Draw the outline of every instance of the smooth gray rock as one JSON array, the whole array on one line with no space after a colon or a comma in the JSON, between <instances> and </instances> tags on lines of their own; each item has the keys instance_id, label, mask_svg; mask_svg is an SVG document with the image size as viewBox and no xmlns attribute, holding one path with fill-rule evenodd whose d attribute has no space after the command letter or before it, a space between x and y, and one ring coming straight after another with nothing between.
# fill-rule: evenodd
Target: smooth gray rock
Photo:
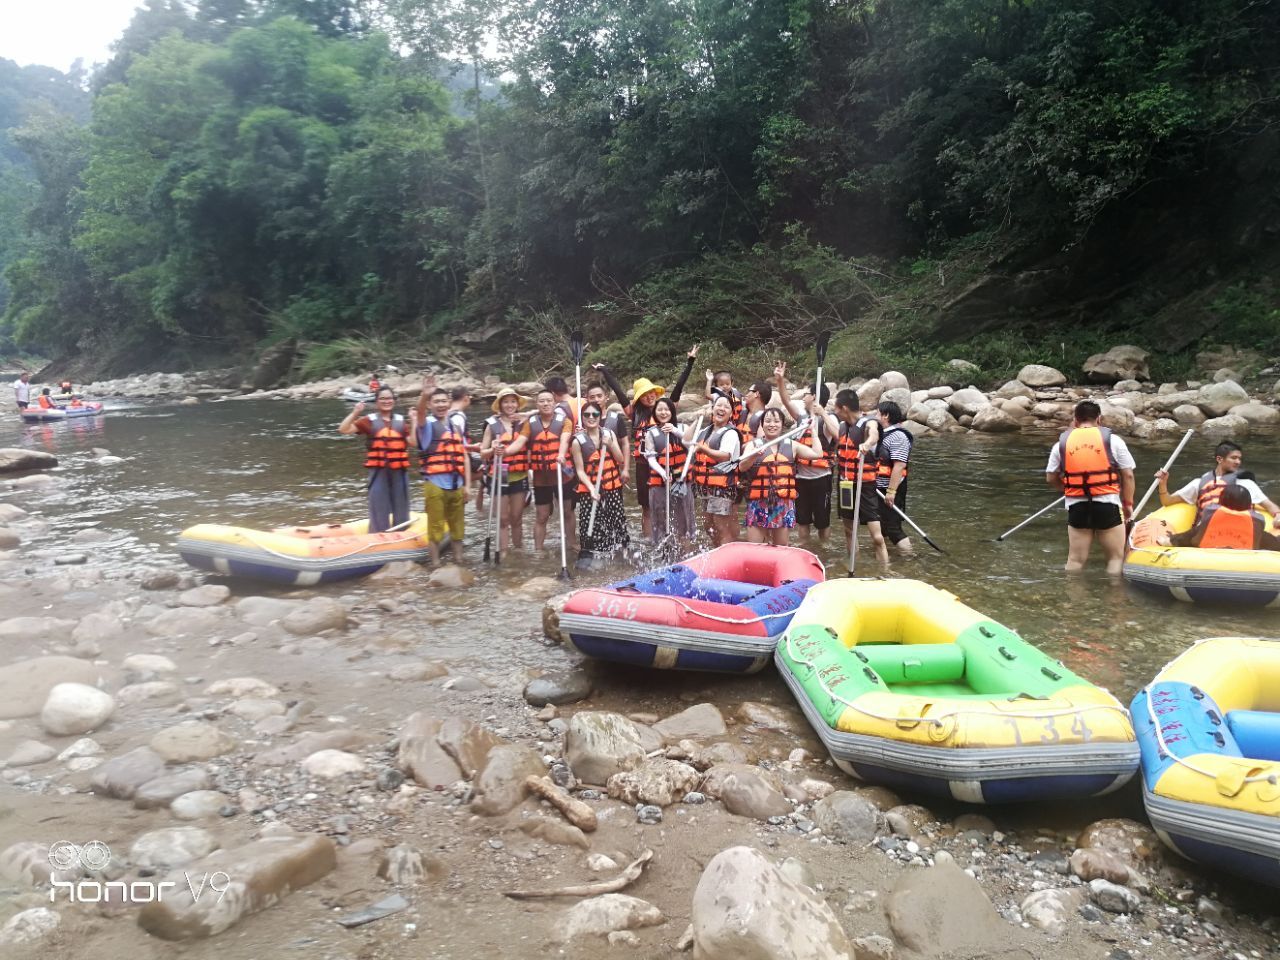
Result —
<instances>
[{"instance_id":1,"label":"smooth gray rock","mask_svg":"<svg viewBox=\"0 0 1280 960\"><path fill-rule=\"evenodd\" d=\"M584 711L576 714L570 719L565 736L565 757L577 778L586 784L605 785L614 774L635 768L643 762L645 755L639 731L634 723L620 714L594 711Z\"/></svg>"},{"instance_id":2,"label":"smooth gray rock","mask_svg":"<svg viewBox=\"0 0 1280 960\"><path fill-rule=\"evenodd\" d=\"M548 704L563 705L577 702L588 698L592 691L592 682L583 670L571 670L545 674L530 681L526 686L523 693L525 701L537 708Z\"/></svg>"},{"instance_id":3,"label":"smooth gray rock","mask_svg":"<svg viewBox=\"0 0 1280 960\"><path fill-rule=\"evenodd\" d=\"M0 448L0 474L13 473L30 470L46 470L58 466L58 461L55 456L46 452L19 448Z\"/></svg>"},{"instance_id":4,"label":"smooth gray rock","mask_svg":"<svg viewBox=\"0 0 1280 960\"><path fill-rule=\"evenodd\" d=\"M823 833L832 839L840 842L860 844L870 843L877 835L879 823L879 811L869 800L849 791L836 791L816 803L813 808L813 819Z\"/></svg>"}]
</instances>

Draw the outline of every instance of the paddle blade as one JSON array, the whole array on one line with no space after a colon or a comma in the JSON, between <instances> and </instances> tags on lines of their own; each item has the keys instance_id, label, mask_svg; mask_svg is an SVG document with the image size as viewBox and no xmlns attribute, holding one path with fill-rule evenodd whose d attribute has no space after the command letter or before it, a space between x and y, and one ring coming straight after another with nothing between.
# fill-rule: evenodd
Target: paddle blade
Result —
<instances>
[{"instance_id":1,"label":"paddle blade","mask_svg":"<svg viewBox=\"0 0 1280 960\"><path fill-rule=\"evenodd\" d=\"M821 367L824 363L831 334L829 331L824 331L818 334L815 346L817 363Z\"/></svg>"},{"instance_id":2,"label":"paddle blade","mask_svg":"<svg viewBox=\"0 0 1280 960\"><path fill-rule=\"evenodd\" d=\"M581 331L576 329L571 335L571 350L573 359L576 365L580 365L584 355L584 344Z\"/></svg>"}]
</instances>

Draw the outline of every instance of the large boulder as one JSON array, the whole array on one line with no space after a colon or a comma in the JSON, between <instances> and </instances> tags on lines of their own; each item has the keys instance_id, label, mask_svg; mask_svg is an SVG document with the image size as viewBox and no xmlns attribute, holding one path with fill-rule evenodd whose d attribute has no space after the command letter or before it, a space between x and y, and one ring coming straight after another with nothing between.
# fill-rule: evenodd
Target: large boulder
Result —
<instances>
[{"instance_id":1,"label":"large boulder","mask_svg":"<svg viewBox=\"0 0 1280 960\"><path fill-rule=\"evenodd\" d=\"M1228 379L1223 381L1205 384L1199 390L1195 403L1207 417L1220 417L1231 411L1233 407L1249 403L1249 395L1236 381Z\"/></svg>"},{"instance_id":2,"label":"large boulder","mask_svg":"<svg viewBox=\"0 0 1280 960\"><path fill-rule=\"evenodd\" d=\"M691 914L695 960L846 960L852 955L852 946L832 910L811 887L797 881L767 860L759 850L740 845L720 852L708 863L695 890Z\"/></svg>"},{"instance_id":3,"label":"large boulder","mask_svg":"<svg viewBox=\"0 0 1280 960\"><path fill-rule=\"evenodd\" d=\"M1250 430L1249 422L1243 417L1233 414L1207 419L1199 428L1201 435L1210 441L1219 441L1227 439L1239 440L1249 436Z\"/></svg>"},{"instance_id":4,"label":"large boulder","mask_svg":"<svg viewBox=\"0 0 1280 960\"><path fill-rule=\"evenodd\" d=\"M1189 403L1177 405L1172 411L1172 417L1181 427L1194 427L1199 426L1205 422L1206 418L1199 408Z\"/></svg>"},{"instance_id":5,"label":"large boulder","mask_svg":"<svg viewBox=\"0 0 1280 960\"><path fill-rule=\"evenodd\" d=\"M884 390L900 389L905 389L910 390L908 378L900 372L896 371L887 371L878 378Z\"/></svg>"},{"instance_id":6,"label":"large boulder","mask_svg":"<svg viewBox=\"0 0 1280 960\"><path fill-rule=\"evenodd\" d=\"M1002 399L1018 397L1024 397L1030 399L1034 399L1035 393L1030 387L1018 380L1011 380L1004 384L994 392L993 396Z\"/></svg>"},{"instance_id":7,"label":"large boulder","mask_svg":"<svg viewBox=\"0 0 1280 960\"><path fill-rule=\"evenodd\" d=\"M62 683L72 683L96 686L104 680L104 670L90 662L71 657L49 656L4 664L0 669L0 721L39 714L54 687ZM66 621L69 627L75 621Z\"/></svg>"},{"instance_id":8,"label":"large boulder","mask_svg":"<svg viewBox=\"0 0 1280 960\"><path fill-rule=\"evenodd\" d=\"M1134 427L1136 416L1132 410L1117 406L1107 401L1103 401L1099 404L1102 414L1102 424L1111 428L1115 432L1123 435L1131 433Z\"/></svg>"},{"instance_id":9,"label":"large boulder","mask_svg":"<svg viewBox=\"0 0 1280 960\"><path fill-rule=\"evenodd\" d=\"M614 774L634 769L643 762L645 755L640 732L635 723L620 714L594 711L584 711L576 714L570 719L565 737L565 757L575 776L584 783L605 785Z\"/></svg>"},{"instance_id":10,"label":"large boulder","mask_svg":"<svg viewBox=\"0 0 1280 960\"><path fill-rule=\"evenodd\" d=\"M937 863L928 869L903 871L887 897L885 906L890 926L899 943L913 954L924 956L976 957L981 956L1012 956L1014 929L1001 918L978 882L951 861Z\"/></svg>"},{"instance_id":11,"label":"large boulder","mask_svg":"<svg viewBox=\"0 0 1280 960\"><path fill-rule=\"evenodd\" d=\"M953 415L957 417L964 415L972 416L985 407L990 405L990 401L985 394L975 388L969 387L955 391L948 400L948 408Z\"/></svg>"},{"instance_id":12,"label":"large boulder","mask_svg":"<svg viewBox=\"0 0 1280 960\"><path fill-rule=\"evenodd\" d=\"M978 411L974 418L971 426L975 431L994 433L1004 433L1015 432L1020 429L1018 421L1004 410L993 405L988 405Z\"/></svg>"},{"instance_id":13,"label":"large boulder","mask_svg":"<svg viewBox=\"0 0 1280 960\"><path fill-rule=\"evenodd\" d=\"M54 455L41 451L30 450L21 448L0 448L0 474L36 470L46 470L58 466L58 460Z\"/></svg>"},{"instance_id":14,"label":"large boulder","mask_svg":"<svg viewBox=\"0 0 1280 960\"><path fill-rule=\"evenodd\" d=\"M1148 351L1134 345L1121 345L1113 347L1104 353L1090 356L1083 365L1083 370L1089 382L1102 383L1115 383L1122 380L1149 381L1150 375L1147 361Z\"/></svg>"},{"instance_id":15,"label":"large boulder","mask_svg":"<svg viewBox=\"0 0 1280 960\"><path fill-rule=\"evenodd\" d=\"M1062 372L1050 366L1038 364L1028 364L1021 368L1015 379L1030 387L1042 387L1059 386L1067 383L1067 377Z\"/></svg>"},{"instance_id":16,"label":"large boulder","mask_svg":"<svg viewBox=\"0 0 1280 960\"><path fill-rule=\"evenodd\" d=\"M911 407L912 403L911 392L905 388L892 388L884 391L881 395L880 402L892 402L897 404L904 413Z\"/></svg>"},{"instance_id":17,"label":"large boulder","mask_svg":"<svg viewBox=\"0 0 1280 960\"><path fill-rule=\"evenodd\" d=\"M862 409L869 409L879 402L885 388L878 378L866 381L856 391Z\"/></svg>"},{"instance_id":18,"label":"large boulder","mask_svg":"<svg viewBox=\"0 0 1280 960\"><path fill-rule=\"evenodd\" d=\"M1243 417L1251 426L1273 426L1280 425L1280 409L1266 404L1255 402L1246 402L1231 408L1228 414Z\"/></svg>"}]
</instances>

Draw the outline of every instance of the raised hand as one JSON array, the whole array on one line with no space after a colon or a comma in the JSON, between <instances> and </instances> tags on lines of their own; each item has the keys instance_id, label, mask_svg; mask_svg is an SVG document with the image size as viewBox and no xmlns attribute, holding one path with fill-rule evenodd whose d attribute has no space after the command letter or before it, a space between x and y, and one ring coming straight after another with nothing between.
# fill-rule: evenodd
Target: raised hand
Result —
<instances>
[{"instance_id":1,"label":"raised hand","mask_svg":"<svg viewBox=\"0 0 1280 960\"><path fill-rule=\"evenodd\" d=\"M690 359L696 358L700 345L701 344L694 344L688 352L686 356Z\"/></svg>"},{"instance_id":2,"label":"raised hand","mask_svg":"<svg viewBox=\"0 0 1280 960\"><path fill-rule=\"evenodd\" d=\"M785 382L786 369L786 365L785 361L779 361L775 367L774 370L775 379L780 383Z\"/></svg>"},{"instance_id":3,"label":"raised hand","mask_svg":"<svg viewBox=\"0 0 1280 960\"><path fill-rule=\"evenodd\" d=\"M364 401L358 401L353 408L353 418L361 415L366 408L366 405Z\"/></svg>"}]
</instances>

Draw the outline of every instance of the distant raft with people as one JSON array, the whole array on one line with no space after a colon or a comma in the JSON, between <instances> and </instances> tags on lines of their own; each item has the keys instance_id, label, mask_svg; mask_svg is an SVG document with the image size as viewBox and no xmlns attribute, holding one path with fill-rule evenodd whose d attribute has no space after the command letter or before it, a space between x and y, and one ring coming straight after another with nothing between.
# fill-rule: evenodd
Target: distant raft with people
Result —
<instances>
[{"instance_id":1,"label":"distant raft with people","mask_svg":"<svg viewBox=\"0 0 1280 960\"><path fill-rule=\"evenodd\" d=\"M1196 506L1180 502L1154 511L1136 524L1130 536L1130 548L1123 566L1123 578L1139 589L1191 603L1231 604L1245 606L1280 607L1280 551L1160 545L1163 532L1175 535L1193 529L1196 517Z\"/></svg>"},{"instance_id":2,"label":"distant raft with people","mask_svg":"<svg viewBox=\"0 0 1280 960\"><path fill-rule=\"evenodd\" d=\"M1141 749L1143 796L1149 820L1164 843L1189 859L1274 886L1280 886L1280 693L1280 640L1234 637L1203 639L1168 664L1132 701L1131 710Z\"/></svg>"},{"instance_id":3,"label":"distant raft with people","mask_svg":"<svg viewBox=\"0 0 1280 960\"><path fill-rule=\"evenodd\" d=\"M217 574L295 586L307 586L369 575L396 560L418 561L429 556L426 515L416 513L402 529L369 534L367 520L309 526L281 527L267 531L219 524L199 524L181 532L177 547L182 559L194 567Z\"/></svg>"},{"instance_id":4,"label":"distant raft with people","mask_svg":"<svg viewBox=\"0 0 1280 960\"><path fill-rule=\"evenodd\" d=\"M1134 776L1138 763L1138 748L1127 711L1110 693L1078 676L1019 637L1015 632L965 605L948 592L916 580L839 579L811 587L778 646L775 659L780 673L837 765L852 777L897 789L917 791L975 803L996 803L1091 797L1115 791Z\"/></svg>"},{"instance_id":5,"label":"distant raft with people","mask_svg":"<svg viewBox=\"0 0 1280 960\"><path fill-rule=\"evenodd\" d=\"M73 406L43 408L37 405L33 405L21 410L22 419L27 422L51 422L99 415L103 413L103 403L94 401Z\"/></svg>"},{"instance_id":6,"label":"distant raft with people","mask_svg":"<svg viewBox=\"0 0 1280 960\"><path fill-rule=\"evenodd\" d=\"M587 657L662 669L754 673L768 665L777 641L810 588L826 579L821 560L800 548L740 542L728 544L678 563L602 587L575 591L568 599L558 621L563 642Z\"/></svg>"}]
</instances>

